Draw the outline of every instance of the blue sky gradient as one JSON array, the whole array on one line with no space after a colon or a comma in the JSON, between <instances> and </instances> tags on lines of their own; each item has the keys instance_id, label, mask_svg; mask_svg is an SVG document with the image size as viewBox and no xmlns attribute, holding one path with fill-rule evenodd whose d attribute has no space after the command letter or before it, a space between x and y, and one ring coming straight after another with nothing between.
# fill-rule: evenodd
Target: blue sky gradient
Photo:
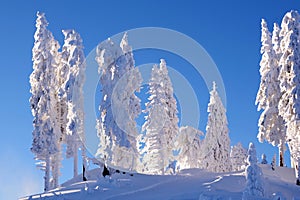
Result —
<instances>
[{"instance_id":1,"label":"blue sky gradient","mask_svg":"<svg viewBox=\"0 0 300 200\"><path fill-rule=\"evenodd\" d=\"M232 144L236 144L240 140L246 148L251 140L255 143L259 154L265 152L269 161L277 149L266 143L261 144L256 140L257 128L257 123L259 115L254 104L260 80L259 74L260 48L260 26L261 18L266 18L270 31L274 22L280 23L284 14L292 9L300 11L300 2L292 0L287 0L219 1L135 1L131 0L121 1L72 1L68 0L60 1L56 0L48 1L20 1L14 0L3 2L0 8L1 44L0 52L1 58L1 74L0 85L2 93L0 102L1 110L0 121L2 138L0 142L2 149L0 153L1 166L0 175L0 199L12 199L36 192L41 192L43 187L43 173L35 169L33 155L29 150L31 145L32 119L28 100L30 96L29 76L32 71L31 50L33 46L34 39L36 11L45 12L49 24L48 28L62 46L63 42L62 29L75 29L83 38L86 56L100 42L113 35L130 29L142 27L162 27L172 29L183 33L194 39L206 49L218 67L224 81L227 97L227 113ZM207 119L206 109L209 98L209 93L201 77L195 77L192 71L187 70L186 75L190 78L193 88L197 89L201 114L199 129L205 132L205 126ZM187 65L186 61L174 57L166 52L147 53L144 57L141 53L137 52L136 63L138 65L148 62L159 62L159 58L165 57L169 66L177 67ZM66 180L72 176L71 161L64 161L61 180Z\"/></svg>"}]
</instances>

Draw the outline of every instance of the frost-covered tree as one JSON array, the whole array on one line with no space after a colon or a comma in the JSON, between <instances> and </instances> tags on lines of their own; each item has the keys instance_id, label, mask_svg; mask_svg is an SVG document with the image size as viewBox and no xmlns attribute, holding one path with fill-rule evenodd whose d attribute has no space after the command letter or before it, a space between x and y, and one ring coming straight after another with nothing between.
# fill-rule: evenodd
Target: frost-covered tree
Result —
<instances>
[{"instance_id":1,"label":"frost-covered tree","mask_svg":"<svg viewBox=\"0 0 300 200\"><path fill-rule=\"evenodd\" d=\"M264 190L262 178L262 172L260 168L257 164L257 156L255 147L253 143L250 143L249 146L248 153L248 157L247 162L248 160L248 165L246 169L246 187L243 193L243 200L248 200L257 199L264 196Z\"/></svg>"},{"instance_id":2,"label":"frost-covered tree","mask_svg":"<svg viewBox=\"0 0 300 200\"><path fill-rule=\"evenodd\" d=\"M73 157L74 161L73 167L74 167L73 173L75 178L78 174L78 150L80 147L82 154L83 166L83 170L87 169L86 168L86 159L84 141L85 141L84 126L84 107L83 90L83 86L85 79L85 68L86 68L82 42L80 35L73 30L64 30L63 33L65 37L63 46L62 50L61 69L62 77L66 79L61 89L63 94L62 98L65 98L67 102L67 117L66 136L65 141L67 146L66 155L67 158ZM83 175L83 179L85 179L84 174Z\"/></svg>"},{"instance_id":3,"label":"frost-covered tree","mask_svg":"<svg viewBox=\"0 0 300 200\"><path fill-rule=\"evenodd\" d=\"M143 159L143 165L147 168L144 170L150 173L159 173L164 174L167 170L168 166L173 166L175 159L173 153L175 139L178 133L178 124L177 109L176 100L173 93L173 89L171 81L168 75L168 72L165 60L161 59L159 67L155 65L152 70L151 79L149 83L149 89L150 97L148 98L149 102L146 103L146 108L145 112L149 114L145 118L146 120L142 128L145 133L145 155ZM155 165L151 164L154 159L157 161Z\"/></svg>"},{"instance_id":4,"label":"frost-covered tree","mask_svg":"<svg viewBox=\"0 0 300 200\"><path fill-rule=\"evenodd\" d=\"M31 150L35 155L35 158L40 161L43 170L45 170L45 175L44 179L45 183L44 187L45 191L51 189L50 185L51 161L59 151L58 138L56 122L56 113L53 108L57 101L53 92L57 88L53 85L55 76L55 69L58 65L57 60L59 46L57 41L54 38L52 34L47 28L48 23L43 13L37 12L36 29L37 27L34 37L35 40L32 52L33 56L33 71L30 77L31 90L30 91L32 95L30 99L32 114L34 118L33 123L34 130L33 131L33 140Z\"/></svg>"},{"instance_id":5,"label":"frost-covered tree","mask_svg":"<svg viewBox=\"0 0 300 200\"><path fill-rule=\"evenodd\" d=\"M267 162L266 155L264 154L263 153L261 157L262 157L261 165L262 164L268 164L268 160Z\"/></svg>"},{"instance_id":6,"label":"frost-covered tree","mask_svg":"<svg viewBox=\"0 0 300 200\"><path fill-rule=\"evenodd\" d=\"M218 94L216 87L216 83L213 81L213 88L210 94L210 101L208 105L208 120L206 128L206 135L204 140L203 149L203 156L202 167L211 171L216 172L223 172L230 171L231 168L230 163L230 140L228 132L228 124L226 115L226 111Z\"/></svg>"},{"instance_id":7,"label":"frost-covered tree","mask_svg":"<svg viewBox=\"0 0 300 200\"><path fill-rule=\"evenodd\" d=\"M231 147L230 158L233 172L234 171L244 170L245 169L247 165L246 160L247 162L247 149L244 148L240 142L235 145Z\"/></svg>"},{"instance_id":8,"label":"frost-covered tree","mask_svg":"<svg viewBox=\"0 0 300 200\"><path fill-rule=\"evenodd\" d=\"M154 65L152 69L151 76L149 83L149 93L150 95L146 104L146 108L144 112L148 114L145 118L145 122L142 127L142 131L145 131L145 135L143 139L145 145L142 152L144 155L142 161L142 167L141 172L151 174L164 174L166 165L164 160L167 159L166 150L166 139L165 135L163 131L163 127L166 119L167 119L167 115L163 101L165 99L162 88L162 79L160 70L158 66Z\"/></svg>"},{"instance_id":9,"label":"frost-covered tree","mask_svg":"<svg viewBox=\"0 0 300 200\"><path fill-rule=\"evenodd\" d=\"M176 147L179 151L179 153L176 159L180 170L183 169L194 168L198 168L200 167L201 151L200 146L201 148L201 142L200 137L204 134L199 130L189 126L179 127L179 133L176 139Z\"/></svg>"},{"instance_id":10,"label":"frost-covered tree","mask_svg":"<svg viewBox=\"0 0 300 200\"><path fill-rule=\"evenodd\" d=\"M280 68L279 78L280 82L280 87L282 94L282 96L279 102L279 113L283 118L286 123L287 129L287 139L290 151L291 157L291 166L295 168L297 161L297 156L296 156L299 152L298 148L300 144L299 136L300 120L300 77L300 44L299 40L300 36L300 17L297 11L289 11L284 17L281 24L281 29L280 34L281 40L280 47L282 55L279 62Z\"/></svg>"},{"instance_id":11,"label":"frost-covered tree","mask_svg":"<svg viewBox=\"0 0 300 200\"><path fill-rule=\"evenodd\" d=\"M106 164L118 169L131 170L135 168L137 157L137 146L136 141L137 133L135 119L138 115L140 111L140 101L134 93L139 90L142 79L138 69L134 67L134 62L131 48L128 44L127 34L125 34L121 42L120 46L116 45L109 39L98 45L96 60L99 66L100 79L102 95L102 100L99 107L100 116L97 122L97 129L100 140L97 156Z\"/></svg>"},{"instance_id":12,"label":"frost-covered tree","mask_svg":"<svg viewBox=\"0 0 300 200\"><path fill-rule=\"evenodd\" d=\"M278 43L280 39L278 35L279 34L279 30L278 26L274 25L274 30L272 38L271 34L268 29L266 21L263 18L261 24L262 29L262 33L261 38L262 45L261 50L262 58L260 62L260 69L261 81L259 89L257 95L256 99L256 103L258 106L258 111L263 109L263 112L261 113L258 125L259 127L259 132L257 136L259 141L262 142L265 140L270 143L274 146L278 146L279 150L280 158L280 165L283 166L283 154L285 150L286 133L286 129L285 124L283 118L279 115L278 104L280 99L282 95L280 89L280 83L278 79L279 73L279 56L280 52L278 49Z\"/></svg>"},{"instance_id":13,"label":"frost-covered tree","mask_svg":"<svg viewBox=\"0 0 300 200\"><path fill-rule=\"evenodd\" d=\"M112 107L115 120L117 124L124 132L131 146L125 147L127 146L121 147L114 146L113 152L122 151L119 153L115 153L116 157L117 163L125 169L136 169L137 161L138 157L137 144L137 138L138 134L136 121L135 120L139 115L141 113L140 100L136 95L135 92L139 92L142 81L142 78L138 68L135 67L132 49L128 42L128 36L126 32L121 41L120 46L122 50L122 54L120 63L120 67L124 72L120 73L124 75L122 75L116 84L113 90L112 99Z\"/></svg>"}]
</instances>

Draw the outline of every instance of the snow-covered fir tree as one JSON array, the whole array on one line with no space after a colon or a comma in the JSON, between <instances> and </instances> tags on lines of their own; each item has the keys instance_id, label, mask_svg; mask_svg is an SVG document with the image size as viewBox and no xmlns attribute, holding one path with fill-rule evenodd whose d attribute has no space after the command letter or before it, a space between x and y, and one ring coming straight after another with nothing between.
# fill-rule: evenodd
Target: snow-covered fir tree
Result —
<instances>
[{"instance_id":1,"label":"snow-covered fir tree","mask_svg":"<svg viewBox=\"0 0 300 200\"><path fill-rule=\"evenodd\" d=\"M228 132L228 124L226 115L226 111L218 94L216 87L216 83L213 81L213 88L210 94L210 101L208 105L208 109L207 110L209 114L208 116L208 120L206 128L206 135L204 140L203 149L203 156L202 167L211 171L216 172L226 172L231 170L230 159L230 140Z\"/></svg>"},{"instance_id":2,"label":"snow-covered fir tree","mask_svg":"<svg viewBox=\"0 0 300 200\"><path fill-rule=\"evenodd\" d=\"M148 114L145 117L145 122L142 127L142 131L145 131L145 134L143 138L145 145L141 153L144 154L142 161L142 167L141 172L151 174L164 174L166 165L164 159L167 159L166 150L166 138L163 132L163 128L165 121L167 118L167 114L163 104L164 96L162 88L162 79L160 70L158 66L154 65L152 69L151 76L149 83L149 93L150 95L146 104L146 109L143 111Z\"/></svg>"},{"instance_id":3,"label":"snow-covered fir tree","mask_svg":"<svg viewBox=\"0 0 300 200\"><path fill-rule=\"evenodd\" d=\"M119 169L128 170L134 169L137 161L137 144L136 140L137 134L135 120L140 111L140 101L134 93L139 90L142 79L138 69L134 67L134 62L131 48L128 44L127 34L125 34L121 42L120 46L116 45L109 39L98 45L96 60L99 66L100 79L102 95L102 100L99 107L100 115L97 124L97 129L100 140L99 148L97 152L97 156L102 159L105 164Z\"/></svg>"},{"instance_id":4,"label":"snow-covered fir tree","mask_svg":"<svg viewBox=\"0 0 300 200\"><path fill-rule=\"evenodd\" d=\"M279 35L279 30L278 26L274 25L274 30L272 38L271 34L268 29L266 21L262 18L261 26L262 30L261 39L262 45L261 50L262 58L260 62L260 69L261 81L259 89L257 95L256 99L256 103L258 106L258 110L263 110L263 112L261 113L258 125L259 127L259 132L257 136L260 142L262 142L265 140L270 143L274 146L278 146L279 150L280 158L280 165L283 166L283 156L285 149L286 133L286 129L285 124L283 118L279 115L278 104L280 99L282 95L280 89L280 83L278 79L279 73L279 57L280 52L278 49Z\"/></svg>"},{"instance_id":5,"label":"snow-covered fir tree","mask_svg":"<svg viewBox=\"0 0 300 200\"><path fill-rule=\"evenodd\" d=\"M279 63L280 67L281 66L279 75L280 85L282 96L279 102L279 113L283 118L286 123L287 129L287 142L290 150L291 160L291 165L294 169L297 164L297 156L296 156L299 152L299 148L300 142L299 138L300 118L300 75L300 44L299 40L300 36L300 17L297 11L289 11L284 17L281 24L281 29L280 33L281 41L280 45L281 53L282 54Z\"/></svg>"},{"instance_id":6,"label":"snow-covered fir tree","mask_svg":"<svg viewBox=\"0 0 300 200\"><path fill-rule=\"evenodd\" d=\"M120 69L125 70L120 74L123 74L118 81L114 87L112 96L113 112L117 125L124 131L130 144L130 147L122 147L114 146L113 152L121 151L120 153L116 153L116 156L117 163L125 169L129 170L136 169L138 159L137 142L137 138L138 134L136 121L135 120L139 115L141 113L140 100L136 95L135 92L139 92L142 82L142 78L138 68L135 67L132 49L128 42L128 36L126 32L121 41L120 46L122 50L122 54L120 64Z\"/></svg>"},{"instance_id":7,"label":"snow-covered fir tree","mask_svg":"<svg viewBox=\"0 0 300 200\"><path fill-rule=\"evenodd\" d=\"M62 77L66 80L62 86L61 90L63 94L62 97L66 99L67 103L67 124L66 128L67 132L65 140L67 146L66 155L67 158L73 157L74 161L73 168L73 173L74 177L78 175L78 150L80 147L82 154L83 168L86 168L86 159L84 141L85 141L84 126L84 111L83 86L85 79L85 68L86 68L82 42L80 35L73 30L62 30L65 37L62 52L61 69Z\"/></svg>"},{"instance_id":8,"label":"snow-covered fir tree","mask_svg":"<svg viewBox=\"0 0 300 200\"><path fill-rule=\"evenodd\" d=\"M51 189L50 184L51 166L57 166L57 164L51 164L51 162L59 152L59 146L58 144L59 138L57 134L56 117L56 113L53 107L57 104L57 100L52 92L56 89L53 84L55 76L55 70L58 64L57 59L59 46L57 41L54 38L52 34L47 28L48 23L43 13L37 12L36 29L37 27L34 37L35 40L32 52L33 56L33 71L30 77L31 90L30 91L32 95L30 99L32 114L34 118L33 123L34 130L33 131L33 140L31 150L35 155L36 159L42 162L42 169L45 170L44 182L45 181L44 187L45 191Z\"/></svg>"},{"instance_id":9,"label":"snow-covered fir tree","mask_svg":"<svg viewBox=\"0 0 300 200\"><path fill-rule=\"evenodd\" d=\"M248 160L248 165L246 169L246 187L243 193L243 200L247 200L258 199L264 196L264 190L262 178L262 172L260 168L257 164L257 156L255 147L253 143L250 143L249 146L248 153L248 157L247 162Z\"/></svg>"},{"instance_id":10,"label":"snow-covered fir tree","mask_svg":"<svg viewBox=\"0 0 300 200\"><path fill-rule=\"evenodd\" d=\"M146 103L146 108L145 112L149 114L145 118L145 122L142 128L145 133L145 146L144 150L145 154L143 160L143 166L145 166L145 173L159 174L172 173L166 170L172 166L174 166L175 159L173 154L175 139L178 133L178 121L176 100L173 93L173 89L171 81L169 77L165 60L161 59L159 67L155 65L152 70L151 77L149 84L149 89L150 97L147 99L150 101Z\"/></svg>"},{"instance_id":11,"label":"snow-covered fir tree","mask_svg":"<svg viewBox=\"0 0 300 200\"><path fill-rule=\"evenodd\" d=\"M240 142L235 145L231 147L230 158L233 172L234 171L244 170L246 168L247 164L247 149L244 148Z\"/></svg>"},{"instance_id":12,"label":"snow-covered fir tree","mask_svg":"<svg viewBox=\"0 0 300 200\"><path fill-rule=\"evenodd\" d=\"M201 155L201 142L200 137L204 134L199 130L189 126L179 127L179 133L176 139L176 147L179 151L179 153L177 157L176 158L177 162L177 166L179 166L179 169L199 168L200 167Z\"/></svg>"},{"instance_id":13,"label":"snow-covered fir tree","mask_svg":"<svg viewBox=\"0 0 300 200\"><path fill-rule=\"evenodd\" d=\"M268 164L268 162L266 158L266 155L264 154L263 153L261 157L262 159L261 164Z\"/></svg>"}]
</instances>

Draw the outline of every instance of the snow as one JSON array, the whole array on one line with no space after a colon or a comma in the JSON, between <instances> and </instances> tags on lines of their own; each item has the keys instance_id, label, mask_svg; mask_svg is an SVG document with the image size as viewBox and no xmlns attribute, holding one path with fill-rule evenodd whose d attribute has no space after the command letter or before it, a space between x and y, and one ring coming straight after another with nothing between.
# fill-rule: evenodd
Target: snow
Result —
<instances>
[{"instance_id":1,"label":"snow","mask_svg":"<svg viewBox=\"0 0 300 200\"><path fill-rule=\"evenodd\" d=\"M183 170L176 175L168 175L164 176L135 174L131 176L128 174L115 174L110 178L102 178L100 169L95 169L87 172L87 177L89 181L85 182L81 182L81 177L80 175L62 184L60 188L46 193L32 195L30 199L65 200L71 199L74 200L80 199L91 200L115 200L120 199L125 200L170 199L174 200L201 199L241 199L246 183L244 171L224 173L214 173L199 169L189 169ZM280 195L286 199L291 199L300 195L299 186L295 186L295 175L293 169L284 167L277 167L274 172L269 164L259 165L262 170L265 190L265 197L261 199L273 199L273 197ZM21 200L29 200L30 196L19 199Z\"/></svg>"}]
</instances>

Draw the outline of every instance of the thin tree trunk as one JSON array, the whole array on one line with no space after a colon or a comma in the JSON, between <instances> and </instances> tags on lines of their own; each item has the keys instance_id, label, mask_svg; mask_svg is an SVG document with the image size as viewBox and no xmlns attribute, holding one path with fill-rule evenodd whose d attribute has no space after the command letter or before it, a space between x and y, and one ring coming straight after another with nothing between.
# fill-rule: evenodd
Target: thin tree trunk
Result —
<instances>
[{"instance_id":1,"label":"thin tree trunk","mask_svg":"<svg viewBox=\"0 0 300 200\"><path fill-rule=\"evenodd\" d=\"M45 169L44 184L44 190L45 192L49 190L50 174L50 156L48 153L46 156L46 164Z\"/></svg>"},{"instance_id":2,"label":"thin tree trunk","mask_svg":"<svg viewBox=\"0 0 300 200\"><path fill-rule=\"evenodd\" d=\"M284 167L284 152L285 151L284 147L285 149L284 144L282 141L281 144L279 146L279 165L280 167Z\"/></svg>"},{"instance_id":3,"label":"thin tree trunk","mask_svg":"<svg viewBox=\"0 0 300 200\"><path fill-rule=\"evenodd\" d=\"M86 152L84 145L82 144L81 150L82 156L83 173L82 174L83 181L87 181L86 175L85 171L86 172L87 167Z\"/></svg>"},{"instance_id":4,"label":"thin tree trunk","mask_svg":"<svg viewBox=\"0 0 300 200\"><path fill-rule=\"evenodd\" d=\"M296 165L297 169L297 178L296 185L299 185L300 187L300 160L298 157L297 167Z\"/></svg>"},{"instance_id":5,"label":"thin tree trunk","mask_svg":"<svg viewBox=\"0 0 300 200\"><path fill-rule=\"evenodd\" d=\"M73 172L73 177L76 177L78 174L78 149L76 145L74 152L74 158L73 162L74 160L73 167L74 167Z\"/></svg>"}]
</instances>

